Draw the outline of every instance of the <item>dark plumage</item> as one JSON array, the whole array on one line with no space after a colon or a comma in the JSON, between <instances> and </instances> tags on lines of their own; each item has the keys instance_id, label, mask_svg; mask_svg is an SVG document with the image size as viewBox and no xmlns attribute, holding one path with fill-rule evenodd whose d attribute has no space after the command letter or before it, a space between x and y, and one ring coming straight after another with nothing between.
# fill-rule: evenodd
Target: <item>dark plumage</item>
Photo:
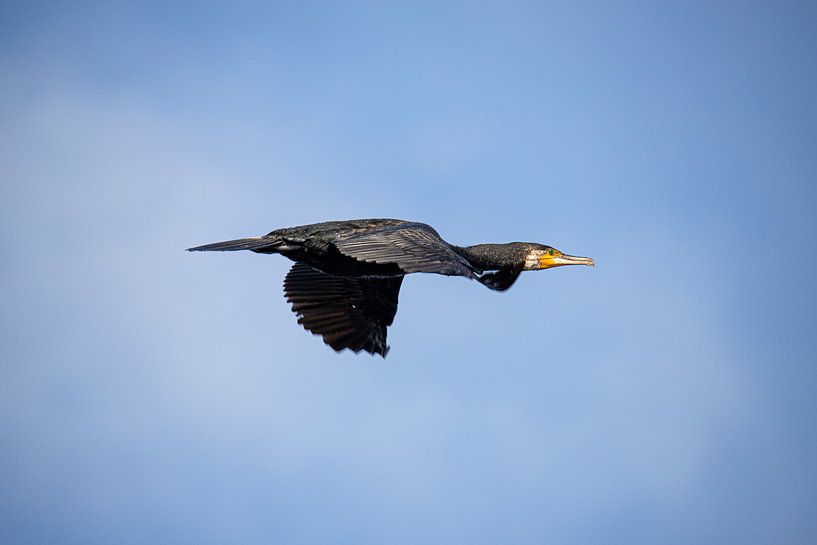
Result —
<instances>
[{"instance_id":1,"label":"dark plumage","mask_svg":"<svg viewBox=\"0 0 817 545\"><path fill-rule=\"evenodd\" d=\"M533 243L483 244L466 247L458 247L445 242L433 228L425 224L391 219L365 219L321 223L275 230L263 236L209 244L187 249L191 251L225 251L248 250L259 253L281 254L296 262L284 280L284 295L304 328L323 337L325 343L337 351L348 348L356 352L362 350L385 357L387 350L387 327L392 324L397 308L400 287L405 274L420 272L472 278L497 291L507 290L523 271L575 264L593 265L592 259L568 256L549 246Z\"/></svg>"}]
</instances>

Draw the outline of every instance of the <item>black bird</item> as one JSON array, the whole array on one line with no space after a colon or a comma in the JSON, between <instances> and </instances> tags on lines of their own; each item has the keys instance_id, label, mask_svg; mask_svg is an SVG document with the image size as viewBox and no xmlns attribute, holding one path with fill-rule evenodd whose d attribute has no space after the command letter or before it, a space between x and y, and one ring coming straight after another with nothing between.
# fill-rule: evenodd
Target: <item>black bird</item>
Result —
<instances>
[{"instance_id":1,"label":"black bird","mask_svg":"<svg viewBox=\"0 0 817 545\"><path fill-rule=\"evenodd\" d=\"M405 274L421 272L473 278L493 290L503 291L509 288L524 270L536 270L568 265L594 265L593 259L567 255L547 245L517 242L459 247L448 243L428 224L392 219L363 219L320 223L275 230L261 237L239 239L189 248L188 251L228 251L247 250L267 254L281 254L296 262L284 279L284 295L305 329L323 337L324 342L338 352L347 347L357 353L362 350L385 357L387 350L387 327L392 324L397 308L400 287Z\"/></svg>"}]
</instances>

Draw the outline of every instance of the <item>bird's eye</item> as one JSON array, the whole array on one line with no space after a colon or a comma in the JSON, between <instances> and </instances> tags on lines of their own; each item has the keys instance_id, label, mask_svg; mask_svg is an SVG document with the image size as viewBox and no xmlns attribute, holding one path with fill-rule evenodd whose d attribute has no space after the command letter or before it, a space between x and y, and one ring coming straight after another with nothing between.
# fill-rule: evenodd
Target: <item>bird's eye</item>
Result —
<instances>
[{"instance_id":1,"label":"bird's eye","mask_svg":"<svg viewBox=\"0 0 817 545\"><path fill-rule=\"evenodd\" d=\"M547 250L547 253L552 256L554 252L552 248Z\"/></svg>"}]
</instances>

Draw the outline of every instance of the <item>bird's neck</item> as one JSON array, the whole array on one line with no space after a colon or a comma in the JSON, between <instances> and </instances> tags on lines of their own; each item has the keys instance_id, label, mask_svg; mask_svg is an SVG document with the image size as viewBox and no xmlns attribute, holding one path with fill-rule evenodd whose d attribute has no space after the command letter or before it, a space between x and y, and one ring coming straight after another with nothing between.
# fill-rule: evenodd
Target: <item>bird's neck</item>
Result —
<instances>
[{"instance_id":1,"label":"bird's neck","mask_svg":"<svg viewBox=\"0 0 817 545\"><path fill-rule=\"evenodd\" d=\"M482 271L497 270L513 266L518 260L517 252L514 251L510 244L480 244L464 247L454 247L455 251L469 262L474 267Z\"/></svg>"}]
</instances>

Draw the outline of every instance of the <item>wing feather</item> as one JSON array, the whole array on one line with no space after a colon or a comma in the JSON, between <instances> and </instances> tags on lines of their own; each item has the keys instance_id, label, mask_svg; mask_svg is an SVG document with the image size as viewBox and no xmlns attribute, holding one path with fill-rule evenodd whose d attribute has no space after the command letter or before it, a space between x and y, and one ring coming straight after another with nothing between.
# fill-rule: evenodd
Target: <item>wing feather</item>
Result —
<instances>
[{"instance_id":1,"label":"wing feather","mask_svg":"<svg viewBox=\"0 0 817 545\"><path fill-rule=\"evenodd\" d=\"M298 317L298 323L310 332L322 336L325 343L337 351L348 348L357 353L362 350L385 357L388 350L387 341L387 327L392 324L397 308L399 292L403 277L379 278L364 278L340 277L327 274L301 263L295 263L284 280L285 297Z\"/></svg>"},{"instance_id":2,"label":"wing feather","mask_svg":"<svg viewBox=\"0 0 817 545\"><path fill-rule=\"evenodd\" d=\"M335 240L334 244L341 253L361 261L380 264L396 264L407 273L421 272L463 276L475 278L474 268L448 244L439 235L435 230L426 224L405 222L397 225L388 225L374 230L370 229L363 232L354 232L342 235Z\"/></svg>"},{"instance_id":3,"label":"wing feather","mask_svg":"<svg viewBox=\"0 0 817 545\"><path fill-rule=\"evenodd\" d=\"M485 286L497 291L504 291L510 288L517 279L523 270L523 266L519 266L515 267L508 267L495 272L482 274L478 279Z\"/></svg>"}]
</instances>

